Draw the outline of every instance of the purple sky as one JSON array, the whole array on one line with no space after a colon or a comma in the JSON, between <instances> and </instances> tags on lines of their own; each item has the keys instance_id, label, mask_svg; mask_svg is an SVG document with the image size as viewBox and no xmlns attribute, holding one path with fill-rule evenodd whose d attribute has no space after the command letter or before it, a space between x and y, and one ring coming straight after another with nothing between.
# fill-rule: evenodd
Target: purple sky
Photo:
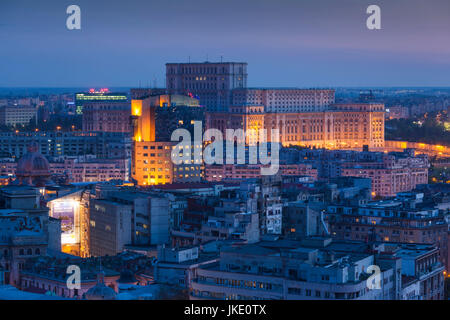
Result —
<instances>
[{"instance_id":1,"label":"purple sky","mask_svg":"<svg viewBox=\"0 0 450 320\"><path fill-rule=\"evenodd\" d=\"M310 87L361 86L450 86L450 0L239 0L128 0L124 1L88 0L0 0L0 87L27 86L90 87L125 86L152 85L156 77L158 86L164 86L164 63L172 62L197 61L218 61L222 55L225 61L248 61L249 86L287 86ZM66 7L71 4L80 5L82 13L82 31L70 31L66 29ZM371 3L381 6L382 30L371 31L366 28L366 9Z\"/></svg>"}]
</instances>

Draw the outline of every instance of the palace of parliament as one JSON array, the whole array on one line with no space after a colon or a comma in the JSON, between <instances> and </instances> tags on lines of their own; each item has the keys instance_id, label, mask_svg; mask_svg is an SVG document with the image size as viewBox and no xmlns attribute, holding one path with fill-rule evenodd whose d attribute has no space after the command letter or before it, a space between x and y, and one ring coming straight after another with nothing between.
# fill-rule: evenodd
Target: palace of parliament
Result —
<instances>
[{"instance_id":1,"label":"palace of parliament","mask_svg":"<svg viewBox=\"0 0 450 320\"><path fill-rule=\"evenodd\" d=\"M217 113L206 113L206 128L217 128L225 135L225 129L243 129L246 133L249 129L257 132L261 129L267 129L267 141L271 140L270 129L279 129L279 141L285 146L294 145L310 147L333 149L360 149L365 145L371 148L382 148L384 144L384 104L362 104L332 104L326 110L311 112L301 112L271 113L265 112L263 106L230 107L229 112ZM251 144L257 142L259 136L256 132L255 136L247 135L247 143Z\"/></svg>"},{"instance_id":2,"label":"palace of parliament","mask_svg":"<svg viewBox=\"0 0 450 320\"><path fill-rule=\"evenodd\" d=\"M223 62L219 63L206 62L202 63L166 63L166 89L131 89L131 105L133 138L132 175L139 185L165 184L175 182L192 182L201 178L201 163L186 163L184 168L171 164L170 151L176 143L170 141L170 131L182 127L192 131L193 121L203 121L203 130L212 129L219 129L226 139L226 129L243 130L247 133L245 142L250 145L260 142L260 130L265 129L267 134L266 141L271 142L272 128L279 131L279 141L284 146L299 146L332 149L349 149L362 150L363 146L381 150L384 146L384 105L376 102L335 103L335 89L263 88L247 88L247 64L238 62ZM203 146L192 146L199 149Z\"/></svg>"},{"instance_id":3,"label":"palace of parliament","mask_svg":"<svg viewBox=\"0 0 450 320\"><path fill-rule=\"evenodd\" d=\"M285 145L295 145L334 149L360 148L364 145L374 148L384 148L384 105L376 103L359 103L341 104L335 103L335 90L331 89L269 88L247 88L247 63L237 62L225 62L219 63L205 62L203 63L166 63L166 86L169 94L184 94L193 95L199 99L200 104L206 107L206 129L215 128L220 130L231 129L255 130L266 129L270 138L271 129L278 129L280 134L280 141ZM251 143L252 137L248 137L247 142Z\"/></svg>"}]
</instances>

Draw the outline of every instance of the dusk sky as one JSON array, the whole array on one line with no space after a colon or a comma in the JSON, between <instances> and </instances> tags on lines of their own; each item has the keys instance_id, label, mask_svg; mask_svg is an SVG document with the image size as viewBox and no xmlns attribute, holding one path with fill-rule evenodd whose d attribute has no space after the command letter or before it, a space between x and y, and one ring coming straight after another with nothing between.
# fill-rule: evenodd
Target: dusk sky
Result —
<instances>
[{"instance_id":1,"label":"dusk sky","mask_svg":"<svg viewBox=\"0 0 450 320\"><path fill-rule=\"evenodd\" d=\"M159 87L164 86L165 62L187 62L189 55L192 62L219 61L222 55L224 61L248 61L248 86L328 87L345 86L450 86L450 0L243 0L128 0L124 1L88 0L29 0L0 0L0 87L69 87L73 86L90 87L123 86L153 85L155 77ZM366 25L366 7L374 3L381 7L382 30L367 30ZM81 30L66 30L66 7L74 3L81 7Z\"/></svg>"}]
</instances>

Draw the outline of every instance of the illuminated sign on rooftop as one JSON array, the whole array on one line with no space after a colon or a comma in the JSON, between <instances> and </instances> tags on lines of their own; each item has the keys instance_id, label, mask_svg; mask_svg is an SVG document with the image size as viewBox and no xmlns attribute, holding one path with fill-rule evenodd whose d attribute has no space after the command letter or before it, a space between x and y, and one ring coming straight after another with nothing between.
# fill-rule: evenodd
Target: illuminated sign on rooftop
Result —
<instances>
[{"instance_id":1,"label":"illuminated sign on rooftop","mask_svg":"<svg viewBox=\"0 0 450 320\"><path fill-rule=\"evenodd\" d=\"M77 113L80 114L82 113L83 105L86 102L94 102L99 101L104 102L125 101L129 100L127 94L123 93L112 93L106 88L102 88L97 91L92 87L88 92L78 93L75 94L76 110Z\"/></svg>"}]
</instances>

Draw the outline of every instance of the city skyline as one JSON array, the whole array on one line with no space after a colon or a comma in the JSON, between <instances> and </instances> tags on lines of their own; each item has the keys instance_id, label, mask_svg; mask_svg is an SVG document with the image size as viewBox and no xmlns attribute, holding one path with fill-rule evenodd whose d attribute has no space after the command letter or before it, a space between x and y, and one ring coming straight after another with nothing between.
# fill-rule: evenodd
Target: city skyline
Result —
<instances>
[{"instance_id":1,"label":"city skyline","mask_svg":"<svg viewBox=\"0 0 450 320\"><path fill-rule=\"evenodd\" d=\"M66 9L71 3L65 1L57 2L45 0L38 4L30 1L5 1L0 4L0 37L4 48L0 54L0 67L4 76L0 83L0 87L124 87L153 86L156 78L157 87L164 87L164 70L161 66L166 62L209 61L247 61L250 76L248 82L250 87L297 87L450 86L447 75L450 71L449 38L445 31L450 28L450 3L436 0L431 3L419 0L390 2L380 0L382 30L367 30L366 25L368 1L347 0L338 6L331 1L325 0L312 3L304 1L283 1L283 5L269 1L228 1L226 5L213 1L196 0L189 3L177 1L166 3L161 1L145 2L132 0L124 8L116 3L78 1L82 16L81 30L67 30L65 24L67 18Z\"/></svg>"},{"instance_id":2,"label":"city skyline","mask_svg":"<svg viewBox=\"0 0 450 320\"><path fill-rule=\"evenodd\" d=\"M167 315L171 312L179 316L221 318L279 315L280 300L335 301L366 300L450 300L450 51L450 0L188 0L95 0L0 0L0 300L140 300L147 309L151 301ZM181 300L180 306L164 306L155 300ZM312 304L313 312L322 311Z\"/></svg>"}]
</instances>

